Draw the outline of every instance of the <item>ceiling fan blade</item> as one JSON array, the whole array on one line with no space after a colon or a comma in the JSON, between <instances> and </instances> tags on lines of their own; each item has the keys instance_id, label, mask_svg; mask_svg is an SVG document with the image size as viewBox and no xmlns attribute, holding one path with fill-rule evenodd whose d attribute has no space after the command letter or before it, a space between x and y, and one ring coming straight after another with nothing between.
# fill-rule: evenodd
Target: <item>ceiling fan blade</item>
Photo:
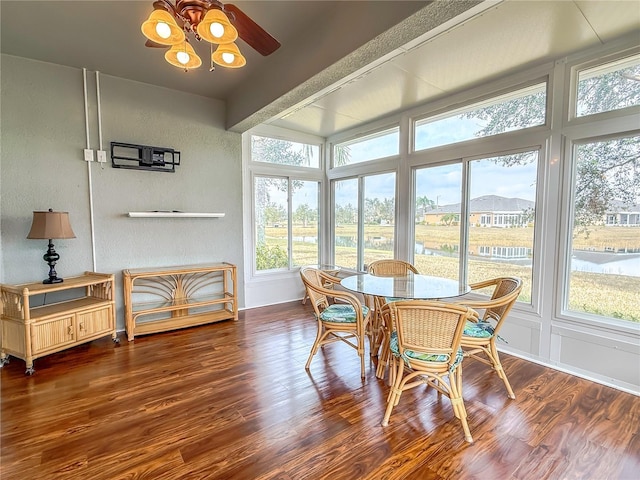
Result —
<instances>
[{"instance_id":1,"label":"ceiling fan blade","mask_svg":"<svg viewBox=\"0 0 640 480\"><path fill-rule=\"evenodd\" d=\"M234 18L231 20L238 32L239 37L258 52L264 56L269 55L277 50L281 46L278 41L263 29L241 10L236 6L232 4L224 4L224 10L232 14Z\"/></svg>"},{"instance_id":2,"label":"ceiling fan blade","mask_svg":"<svg viewBox=\"0 0 640 480\"><path fill-rule=\"evenodd\" d=\"M158 48L169 48L169 46L167 45L160 44L151 40L147 39L145 43L146 48L147 47Z\"/></svg>"}]
</instances>

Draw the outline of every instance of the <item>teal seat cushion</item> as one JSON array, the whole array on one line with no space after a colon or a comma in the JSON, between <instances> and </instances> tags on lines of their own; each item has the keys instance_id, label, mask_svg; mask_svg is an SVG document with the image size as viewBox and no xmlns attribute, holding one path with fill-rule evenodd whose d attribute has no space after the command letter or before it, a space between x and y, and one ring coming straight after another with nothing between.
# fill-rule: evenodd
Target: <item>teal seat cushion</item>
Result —
<instances>
[{"instance_id":1,"label":"teal seat cushion","mask_svg":"<svg viewBox=\"0 0 640 480\"><path fill-rule=\"evenodd\" d=\"M441 363L450 361L450 356L446 354L429 354L416 352L405 349L404 354L405 358L405 362L409 359L414 359L429 362L437 362ZM401 356L399 350L397 332L391 332L390 343L390 351L397 357ZM454 369L463 359L463 351L460 347L456 353L456 358L450 369Z\"/></svg>"},{"instance_id":2,"label":"teal seat cushion","mask_svg":"<svg viewBox=\"0 0 640 480\"><path fill-rule=\"evenodd\" d=\"M323 321L337 323L356 323L356 316L353 306L346 304L332 304L320 313L320 320ZM362 312L364 317L366 317L369 311L368 307L362 305Z\"/></svg>"},{"instance_id":3,"label":"teal seat cushion","mask_svg":"<svg viewBox=\"0 0 640 480\"><path fill-rule=\"evenodd\" d=\"M385 297L385 303L389 303L397 301L402 301L407 300L407 299L399 297Z\"/></svg>"},{"instance_id":4,"label":"teal seat cushion","mask_svg":"<svg viewBox=\"0 0 640 480\"><path fill-rule=\"evenodd\" d=\"M464 328L463 335L466 336L476 338L488 338L492 337L494 333L494 329L492 325L486 322L475 322L467 321Z\"/></svg>"}]
</instances>

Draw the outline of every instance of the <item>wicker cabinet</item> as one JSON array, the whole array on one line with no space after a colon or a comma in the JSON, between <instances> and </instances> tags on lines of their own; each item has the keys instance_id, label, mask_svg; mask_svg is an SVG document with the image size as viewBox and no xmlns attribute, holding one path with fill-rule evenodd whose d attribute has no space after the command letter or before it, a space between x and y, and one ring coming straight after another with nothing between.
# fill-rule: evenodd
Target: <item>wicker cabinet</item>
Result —
<instances>
[{"instance_id":1,"label":"wicker cabinet","mask_svg":"<svg viewBox=\"0 0 640 480\"><path fill-rule=\"evenodd\" d=\"M189 327L229 319L238 320L236 266L229 263L220 263L156 268L129 269L123 271L123 280L125 311L125 323L128 340L132 341L136 335L148 334Z\"/></svg>"},{"instance_id":2,"label":"wicker cabinet","mask_svg":"<svg viewBox=\"0 0 640 480\"><path fill-rule=\"evenodd\" d=\"M26 363L26 374L34 373L33 363L34 359L111 334L113 341L118 342L115 328L114 275L91 272L86 273L77 277L65 278L64 282L56 284L35 283L19 285L0 285L0 295L2 301L0 367L6 363L9 355L23 359ZM70 299L45 304L46 296L55 292Z\"/></svg>"}]
</instances>

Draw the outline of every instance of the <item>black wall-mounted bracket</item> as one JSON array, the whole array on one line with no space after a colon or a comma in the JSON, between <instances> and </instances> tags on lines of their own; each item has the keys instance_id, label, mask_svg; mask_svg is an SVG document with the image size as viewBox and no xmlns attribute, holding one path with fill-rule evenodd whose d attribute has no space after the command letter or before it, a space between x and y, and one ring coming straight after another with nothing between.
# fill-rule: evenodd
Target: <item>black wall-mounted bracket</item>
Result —
<instances>
[{"instance_id":1,"label":"black wall-mounted bracket","mask_svg":"<svg viewBox=\"0 0 640 480\"><path fill-rule=\"evenodd\" d=\"M119 168L143 170L163 172L175 172L175 167L180 164L180 152L169 148L140 145L115 142L111 142L111 156L113 168Z\"/></svg>"}]
</instances>

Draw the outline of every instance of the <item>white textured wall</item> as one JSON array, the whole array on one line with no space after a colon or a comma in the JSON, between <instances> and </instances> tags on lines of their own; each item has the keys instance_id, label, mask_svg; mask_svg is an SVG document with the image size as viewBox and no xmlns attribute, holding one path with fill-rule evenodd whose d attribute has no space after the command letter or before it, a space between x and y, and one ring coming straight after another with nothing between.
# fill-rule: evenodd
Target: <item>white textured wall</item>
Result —
<instances>
[{"instance_id":1,"label":"white textured wall","mask_svg":"<svg viewBox=\"0 0 640 480\"><path fill-rule=\"evenodd\" d=\"M108 151L108 164L91 164L91 180L93 196L96 271L116 274L118 329L123 328L121 270L129 268L225 261L237 264L240 273L243 267L242 248L241 136L224 130L225 107L221 102L109 76L99 75L103 149ZM31 282L45 278L48 270L42 256L46 249L46 241L27 240L33 210L55 209L69 212L76 239L53 241L61 258L56 269L60 277L76 275L93 268L88 165L81 159L86 143L82 70L2 55L0 190L1 263L0 282L9 283ZM174 174L111 168L110 141L166 147L181 151L181 163ZM142 219L126 217L126 211L165 210L223 212L227 216L217 219ZM99 149L96 72L87 72L90 148ZM239 305L244 306L242 278L239 274Z\"/></svg>"}]
</instances>

